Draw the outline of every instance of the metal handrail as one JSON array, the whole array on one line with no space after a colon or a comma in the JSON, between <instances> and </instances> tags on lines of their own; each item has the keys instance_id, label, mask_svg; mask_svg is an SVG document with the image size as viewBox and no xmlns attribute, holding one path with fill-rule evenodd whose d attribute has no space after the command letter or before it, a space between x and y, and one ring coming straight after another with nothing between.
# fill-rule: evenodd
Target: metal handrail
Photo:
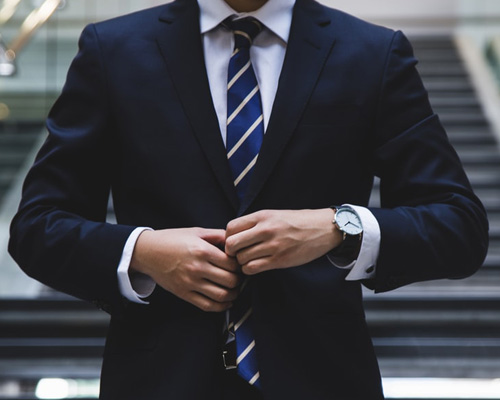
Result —
<instances>
[{"instance_id":1,"label":"metal handrail","mask_svg":"<svg viewBox=\"0 0 500 400\"><path fill-rule=\"evenodd\" d=\"M1 25L7 22L14 14L21 0L3 0L0 6L0 25Z\"/></svg>"},{"instance_id":2,"label":"metal handrail","mask_svg":"<svg viewBox=\"0 0 500 400\"><path fill-rule=\"evenodd\" d=\"M34 9L25 19L22 24L17 35L11 43L6 47L0 36L0 76L9 76L14 75L16 71L15 60L19 52L33 36L38 29L43 26L63 2L65 0L45 0L39 7ZM15 11L20 0L4 0L0 13L0 25L10 19Z\"/></svg>"}]
</instances>

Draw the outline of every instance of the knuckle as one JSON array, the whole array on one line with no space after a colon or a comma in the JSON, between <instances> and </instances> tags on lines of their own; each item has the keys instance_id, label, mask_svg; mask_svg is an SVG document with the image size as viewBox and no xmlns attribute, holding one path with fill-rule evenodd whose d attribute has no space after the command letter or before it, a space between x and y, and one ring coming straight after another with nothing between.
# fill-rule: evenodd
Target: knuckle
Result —
<instances>
[{"instance_id":1,"label":"knuckle","mask_svg":"<svg viewBox=\"0 0 500 400\"><path fill-rule=\"evenodd\" d=\"M189 290L190 288L194 287L194 281L192 277L188 275L186 275L181 278L180 284L185 290Z\"/></svg>"},{"instance_id":2,"label":"knuckle","mask_svg":"<svg viewBox=\"0 0 500 400\"><path fill-rule=\"evenodd\" d=\"M232 250L234 246L235 242L235 240L234 236L231 236L226 239L225 244L226 249Z\"/></svg>"},{"instance_id":3,"label":"knuckle","mask_svg":"<svg viewBox=\"0 0 500 400\"><path fill-rule=\"evenodd\" d=\"M269 249L270 249L272 254L275 254L279 252L280 248L281 247L279 242L276 240L274 240L269 242Z\"/></svg>"},{"instance_id":4,"label":"knuckle","mask_svg":"<svg viewBox=\"0 0 500 400\"><path fill-rule=\"evenodd\" d=\"M206 229L199 227L195 227L191 228L194 235L198 237L202 236L206 231Z\"/></svg>"},{"instance_id":5,"label":"knuckle","mask_svg":"<svg viewBox=\"0 0 500 400\"><path fill-rule=\"evenodd\" d=\"M236 288L239 284L240 283L240 279L238 276L234 275L235 276L230 276L227 280L226 285L227 287L232 289Z\"/></svg>"},{"instance_id":6,"label":"knuckle","mask_svg":"<svg viewBox=\"0 0 500 400\"><path fill-rule=\"evenodd\" d=\"M260 229L261 233L263 236L263 237L267 239L273 236L274 230L273 226L269 223L265 223L264 225L263 223Z\"/></svg>"},{"instance_id":7,"label":"knuckle","mask_svg":"<svg viewBox=\"0 0 500 400\"><path fill-rule=\"evenodd\" d=\"M226 230L227 232L231 232L233 231L236 224L235 220L233 220L229 222L228 223L226 226Z\"/></svg>"},{"instance_id":8,"label":"knuckle","mask_svg":"<svg viewBox=\"0 0 500 400\"><path fill-rule=\"evenodd\" d=\"M197 263L190 263L185 266L185 268L187 273L184 278L187 280L191 280L191 277L197 275L200 269Z\"/></svg>"},{"instance_id":9,"label":"knuckle","mask_svg":"<svg viewBox=\"0 0 500 400\"><path fill-rule=\"evenodd\" d=\"M205 257L206 255L206 250L203 246L199 245L196 245L192 247L190 251L193 257L197 259L200 259Z\"/></svg>"},{"instance_id":10,"label":"knuckle","mask_svg":"<svg viewBox=\"0 0 500 400\"><path fill-rule=\"evenodd\" d=\"M212 311L212 303L208 300L201 300L198 306L202 311L207 312Z\"/></svg>"},{"instance_id":11,"label":"knuckle","mask_svg":"<svg viewBox=\"0 0 500 400\"><path fill-rule=\"evenodd\" d=\"M215 300L219 303L225 302L225 301L229 300L230 296L229 291L225 289L221 289L216 292L214 300Z\"/></svg>"},{"instance_id":12,"label":"knuckle","mask_svg":"<svg viewBox=\"0 0 500 400\"><path fill-rule=\"evenodd\" d=\"M239 290L238 289L234 289L230 291L230 297L229 301L233 301L237 299L239 294Z\"/></svg>"},{"instance_id":13,"label":"knuckle","mask_svg":"<svg viewBox=\"0 0 500 400\"><path fill-rule=\"evenodd\" d=\"M255 215L260 219L266 219L270 217L270 210L261 210L257 212L256 213Z\"/></svg>"},{"instance_id":14,"label":"knuckle","mask_svg":"<svg viewBox=\"0 0 500 400\"><path fill-rule=\"evenodd\" d=\"M251 264L246 264L248 265L243 266L242 271L243 269L244 274L249 275L255 275L257 271L255 266Z\"/></svg>"},{"instance_id":15,"label":"knuckle","mask_svg":"<svg viewBox=\"0 0 500 400\"><path fill-rule=\"evenodd\" d=\"M216 312L220 312L224 311L229 307L225 304L218 304L214 307L213 311Z\"/></svg>"},{"instance_id":16,"label":"knuckle","mask_svg":"<svg viewBox=\"0 0 500 400\"><path fill-rule=\"evenodd\" d=\"M238 268L239 264L237 258L230 258L228 261L227 265L228 271L236 272Z\"/></svg>"},{"instance_id":17,"label":"knuckle","mask_svg":"<svg viewBox=\"0 0 500 400\"><path fill-rule=\"evenodd\" d=\"M244 253L239 252L241 253L236 254L236 258L239 264L242 265L246 263L246 259Z\"/></svg>"}]
</instances>

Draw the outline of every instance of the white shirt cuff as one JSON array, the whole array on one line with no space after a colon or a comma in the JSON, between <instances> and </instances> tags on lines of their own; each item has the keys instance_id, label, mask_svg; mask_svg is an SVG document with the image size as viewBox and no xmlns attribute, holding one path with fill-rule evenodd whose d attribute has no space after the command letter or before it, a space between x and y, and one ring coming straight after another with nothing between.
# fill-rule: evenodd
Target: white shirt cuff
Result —
<instances>
[{"instance_id":1,"label":"white shirt cuff","mask_svg":"<svg viewBox=\"0 0 500 400\"><path fill-rule=\"evenodd\" d=\"M380 227L376 219L368 208L346 204L344 205L351 207L356 211L360 218L363 226L363 235L362 242L358 258L348 265L342 266L334 262L331 258L327 256L330 262L338 268L345 269L351 269L345 280L352 281L370 279L374 277L376 273L376 264L379 253L381 237Z\"/></svg>"},{"instance_id":2,"label":"white shirt cuff","mask_svg":"<svg viewBox=\"0 0 500 400\"><path fill-rule=\"evenodd\" d=\"M129 268L136 242L140 234L146 230L152 230L151 228L139 227L134 230L130 235L124 247L119 265L117 271L119 288L122 295L123 296L132 302L143 304L149 304L149 302L142 300L152 294L157 284L148 276L140 273L129 274Z\"/></svg>"}]
</instances>

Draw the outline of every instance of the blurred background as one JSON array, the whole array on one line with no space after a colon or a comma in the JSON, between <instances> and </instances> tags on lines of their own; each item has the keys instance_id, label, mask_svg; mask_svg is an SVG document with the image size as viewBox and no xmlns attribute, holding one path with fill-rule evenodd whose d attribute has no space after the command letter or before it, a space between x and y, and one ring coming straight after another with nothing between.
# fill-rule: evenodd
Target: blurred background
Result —
<instances>
[{"instance_id":1,"label":"blurred background","mask_svg":"<svg viewBox=\"0 0 500 400\"><path fill-rule=\"evenodd\" d=\"M387 399L500 399L500 153L498 142L500 135L500 0L322 0L328 5L380 24L404 31L410 38L420 62L418 66L435 110L440 116L474 186L489 213L491 246L483 268L470 279L457 281L438 281L414 285L381 295L365 292L367 316L383 375ZM76 53L79 34L86 24L166 2L154 0L0 0L0 399L94 399L98 397L99 374L108 315L91 306L45 287L25 276L7 255L8 226L19 202L22 181L45 135L44 119L62 87L69 64ZM373 190L372 203L377 205L377 183Z\"/></svg>"}]
</instances>

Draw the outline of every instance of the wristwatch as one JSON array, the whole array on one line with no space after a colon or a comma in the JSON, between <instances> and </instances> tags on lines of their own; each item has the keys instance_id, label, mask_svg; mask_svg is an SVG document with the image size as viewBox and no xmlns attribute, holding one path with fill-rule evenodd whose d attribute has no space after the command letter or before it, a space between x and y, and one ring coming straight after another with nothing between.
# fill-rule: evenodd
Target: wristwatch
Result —
<instances>
[{"instance_id":1,"label":"wristwatch","mask_svg":"<svg viewBox=\"0 0 500 400\"><path fill-rule=\"evenodd\" d=\"M352 207L346 206L333 206L332 208L335 212L334 220L332 221L337 227L341 233L343 238L342 242L339 246L332 250L329 254L334 257L349 260L355 260L358 256L362 241L363 232L363 228L361 220L358 214Z\"/></svg>"}]
</instances>

